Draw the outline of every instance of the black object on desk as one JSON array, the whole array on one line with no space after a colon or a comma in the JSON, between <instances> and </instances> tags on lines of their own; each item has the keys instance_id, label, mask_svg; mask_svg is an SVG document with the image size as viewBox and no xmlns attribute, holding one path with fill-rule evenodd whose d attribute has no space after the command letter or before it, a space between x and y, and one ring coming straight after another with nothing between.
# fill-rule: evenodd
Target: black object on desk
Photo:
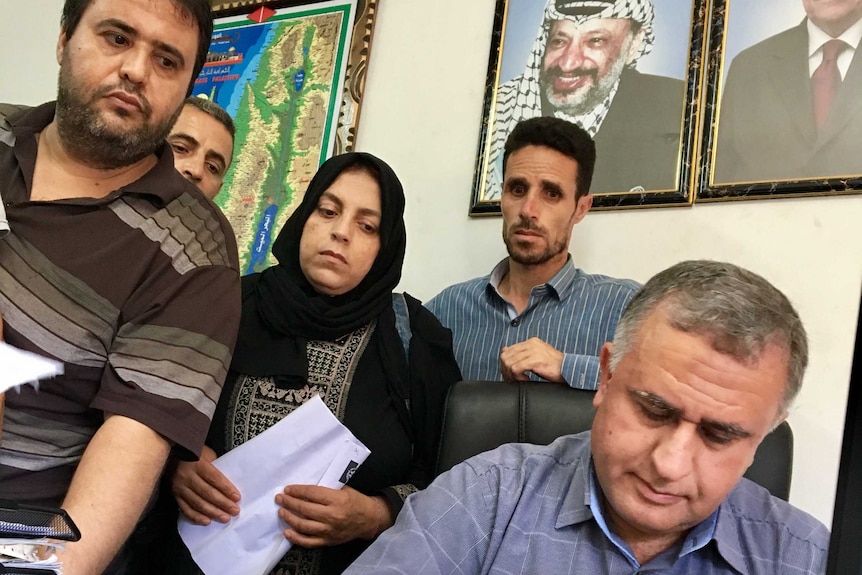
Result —
<instances>
[{"instance_id":1,"label":"black object on desk","mask_svg":"<svg viewBox=\"0 0 862 575\"><path fill-rule=\"evenodd\" d=\"M19 504L13 501L0 499L0 538L49 538L67 541L78 541L81 536L79 530L66 511L62 509Z\"/></svg>"}]
</instances>

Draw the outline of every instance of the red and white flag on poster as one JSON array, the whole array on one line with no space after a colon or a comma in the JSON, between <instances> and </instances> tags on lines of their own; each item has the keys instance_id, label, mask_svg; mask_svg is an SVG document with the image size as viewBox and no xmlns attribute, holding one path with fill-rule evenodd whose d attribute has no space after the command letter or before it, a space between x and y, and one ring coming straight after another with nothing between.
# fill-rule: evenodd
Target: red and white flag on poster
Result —
<instances>
[{"instance_id":1,"label":"red and white flag on poster","mask_svg":"<svg viewBox=\"0 0 862 575\"><path fill-rule=\"evenodd\" d=\"M257 23L261 23L267 20L277 13L272 9L264 6L251 13L247 18Z\"/></svg>"}]
</instances>

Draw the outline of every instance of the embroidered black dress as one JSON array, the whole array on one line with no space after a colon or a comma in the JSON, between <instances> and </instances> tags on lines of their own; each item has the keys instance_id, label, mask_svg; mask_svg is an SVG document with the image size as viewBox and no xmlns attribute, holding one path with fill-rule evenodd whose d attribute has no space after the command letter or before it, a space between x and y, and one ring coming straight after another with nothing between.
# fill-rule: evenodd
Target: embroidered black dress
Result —
<instances>
[{"instance_id":1,"label":"embroidered black dress","mask_svg":"<svg viewBox=\"0 0 862 575\"><path fill-rule=\"evenodd\" d=\"M350 486L367 495L384 495L396 514L407 495L426 486L432 479L434 453L426 453L422 446L414 450L413 433L424 419L439 429L444 399L449 386L461 377L448 343L449 333L415 300L408 297L412 331L410 376L428 381L428 392L413 398L409 412L405 401L390 390L383 376L376 321L360 328L334 342L309 341L307 345L308 367L308 382L300 387L284 389L276 385L274 377L259 377L230 373L213 420L208 443L220 456L269 428L317 393L342 423L371 450L371 455L348 482ZM271 575L324 575L341 573L371 542L355 540L342 545L314 550L293 547L273 571ZM434 439L417 442L433 445L438 441L435 433ZM424 413L416 414L415 409L422 409Z\"/></svg>"}]
</instances>

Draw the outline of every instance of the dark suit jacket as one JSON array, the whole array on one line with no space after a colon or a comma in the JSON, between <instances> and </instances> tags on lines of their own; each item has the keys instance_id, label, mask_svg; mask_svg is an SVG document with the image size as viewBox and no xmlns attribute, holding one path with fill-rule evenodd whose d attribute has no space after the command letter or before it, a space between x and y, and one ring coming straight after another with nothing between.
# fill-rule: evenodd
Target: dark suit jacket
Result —
<instances>
[{"instance_id":1,"label":"dark suit jacket","mask_svg":"<svg viewBox=\"0 0 862 575\"><path fill-rule=\"evenodd\" d=\"M641 185L646 191L677 189L680 137L682 128L685 85L681 80L660 76L643 74L628 68L622 74L618 90L608 113L595 138L597 157L591 192L613 192L626 191Z\"/></svg>"},{"instance_id":2,"label":"dark suit jacket","mask_svg":"<svg viewBox=\"0 0 862 575\"><path fill-rule=\"evenodd\" d=\"M805 21L800 25L773 36L741 52L731 64L718 115L718 143L714 176L715 183L804 179L857 174L862 174L862 59L855 56L819 135L815 126L808 62L808 35Z\"/></svg>"}]
</instances>

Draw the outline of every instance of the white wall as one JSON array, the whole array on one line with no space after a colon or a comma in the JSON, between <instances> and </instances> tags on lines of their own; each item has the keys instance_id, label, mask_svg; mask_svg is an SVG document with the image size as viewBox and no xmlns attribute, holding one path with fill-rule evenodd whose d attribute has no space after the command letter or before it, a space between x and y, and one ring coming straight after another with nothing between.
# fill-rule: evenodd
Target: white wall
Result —
<instances>
[{"instance_id":1,"label":"white wall","mask_svg":"<svg viewBox=\"0 0 862 575\"><path fill-rule=\"evenodd\" d=\"M58 38L60 17L63 4L63 0L0 0L0 45L3 49L4 56L0 58L0 101L7 103L37 104L55 98L57 74L59 70L56 60L56 43Z\"/></svg>"},{"instance_id":2,"label":"white wall","mask_svg":"<svg viewBox=\"0 0 862 575\"><path fill-rule=\"evenodd\" d=\"M585 270L645 281L654 273L684 258L726 259L761 273L789 295L805 321L811 342L811 362L805 385L789 418L797 439L791 501L830 525L862 272L862 195L829 198L738 202L677 208L592 213L576 228L571 248L576 263ZM390 162L402 179L407 193L408 254L401 287L426 300L448 284L485 273L504 255L499 218L469 219L467 215L480 123L494 0L380 0L357 148L378 154ZM54 98L57 69L54 50L62 0L4 1L0 29L0 47L6 56L0 62L0 102L36 103Z\"/></svg>"}]
</instances>

